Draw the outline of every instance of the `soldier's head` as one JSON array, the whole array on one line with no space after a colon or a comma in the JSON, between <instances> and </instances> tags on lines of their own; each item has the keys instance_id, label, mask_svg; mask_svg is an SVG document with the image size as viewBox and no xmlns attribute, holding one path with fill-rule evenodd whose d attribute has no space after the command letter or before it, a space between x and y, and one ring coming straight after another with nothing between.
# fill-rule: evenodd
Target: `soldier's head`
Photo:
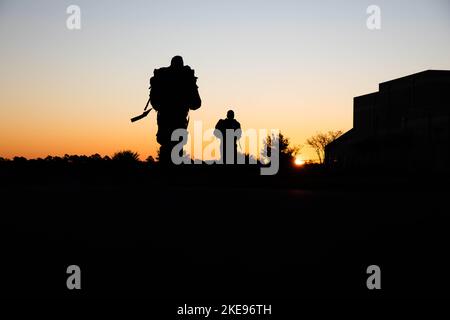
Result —
<instances>
[{"instance_id":1,"label":"soldier's head","mask_svg":"<svg viewBox=\"0 0 450 320\"><path fill-rule=\"evenodd\" d=\"M229 110L227 113L227 119L234 119L234 112L233 110Z\"/></svg>"},{"instance_id":2,"label":"soldier's head","mask_svg":"<svg viewBox=\"0 0 450 320\"><path fill-rule=\"evenodd\" d=\"M181 69L184 65L183 58L180 56L174 56L171 61L171 66L172 68Z\"/></svg>"}]
</instances>

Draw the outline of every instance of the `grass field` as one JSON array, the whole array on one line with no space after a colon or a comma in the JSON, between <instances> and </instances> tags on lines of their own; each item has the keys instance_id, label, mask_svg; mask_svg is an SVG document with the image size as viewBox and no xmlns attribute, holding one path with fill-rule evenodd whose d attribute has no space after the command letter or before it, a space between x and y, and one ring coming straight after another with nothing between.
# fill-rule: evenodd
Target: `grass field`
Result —
<instances>
[{"instance_id":1,"label":"grass field","mask_svg":"<svg viewBox=\"0 0 450 320\"><path fill-rule=\"evenodd\" d=\"M251 298L268 299L283 298L448 297L448 218L449 189L446 177L339 174L318 170L282 173L274 177L260 177L254 169L223 169L200 167L169 170L142 168L62 168L31 166L0 170L2 177L0 184L2 226L1 239L3 283L1 287L3 294L15 296L64 297L135 297L175 299L198 298L202 299ZM78 292L66 290L66 267L72 264L79 265L82 271L82 290ZM367 267L374 264L381 267L382 291L371 291L366 288Z\"/></svg>"}]
</instances>

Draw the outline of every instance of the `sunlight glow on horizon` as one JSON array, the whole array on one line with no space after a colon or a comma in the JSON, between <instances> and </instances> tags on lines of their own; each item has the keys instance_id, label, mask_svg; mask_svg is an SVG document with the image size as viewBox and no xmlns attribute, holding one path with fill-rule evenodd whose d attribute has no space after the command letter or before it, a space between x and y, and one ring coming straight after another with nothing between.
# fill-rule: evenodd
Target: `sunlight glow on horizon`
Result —
<instances>
[{"instance_id":1,"label":"sunlight glow on horizon","mask_svg":"<svg viewBox=\"0 0 450 320\"><path fill-rule=\"evenodd\" d=\"M305 160L303 160L300 156L296 156L294 162L295 165L297 166L301 166L305 164Z\"/></svg>"},{"instance_id":2,"label":"sunlight glow on horizon","mask_svg":"<svg viewBox=\"0 0 450 320\"><path fill-rule=\"evenodd\" d=\"M223 1L148 1L138 0L123 2L77 0L82 13L82 28L78 31L66 29L66 8L73 2L67 0L55 1L7 0L0 3L0 40L3 45L0 63L0 157L11 158L18 156L33 158L70 154L111 156L120 149L137 151L143 160L157 154L156 129L156 114L152 112L147 118L132 124L130 118L141 113L148 98L148 82L154 68L168 65L172 56L179 54L195 70L203 103L200 109L190 113L189 131L194 121L201 120L205 129L213 128L219 118L224 118L227 110L232 108L243 128L278 129L294 143L304 145L307 138L320 131L351 129L353 121L353 97L376 91L380 82L428 69L450 69L450 14L447 0L419 1L415 0L377 1L382 10L382 30L367 31L366 24L368 2L352 0L341 3L330 1ZM306 147L302 149L302 159L316 159L314 151Z\"/></svg>"}]
</instances>

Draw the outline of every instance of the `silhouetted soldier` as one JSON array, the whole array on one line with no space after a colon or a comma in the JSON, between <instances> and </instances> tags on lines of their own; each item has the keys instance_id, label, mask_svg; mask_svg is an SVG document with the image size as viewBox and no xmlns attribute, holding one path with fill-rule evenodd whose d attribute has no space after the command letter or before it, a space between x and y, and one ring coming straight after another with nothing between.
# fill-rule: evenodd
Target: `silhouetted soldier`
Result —
<instances>
[{"instance_id":1,"label":"silhouetted soldier","mask_svg":"<svg viewBox=\"0 0 450 320\"><path fill-rule=\"evenodd\" d=\"M182 56L176 56L172 58L170 66L154 70L154 75L150 80L150 101L154 109L158 112L157 119L158 127L157 138L157 142L161 145L160 150L159 158L162 163L171 163L171 152L173 147L179 142L175 141L171 141L172 132L177 129L182 129L186 130L188 125L188 116L189 110L195 110L201 107L201 99L198 92L198 87L196 83L197 78L194 74L194 70L184 65Z\"/></svg>"},{"instance_id":2,"label":"silhouetted soldier","mask_svg":"<svg viewBox=\"0 0 450 320\"><path fill-rule=\"evenodd\" d=\"M233 163L236 163L237 159L237 140L239 140L241 136L241 126L239 122L234 119L234 111L230 109L227 113L227 119L220 119L214 128L222 134L218 135L216 131L215 135L221 140L220 148L221 152L221 159L224 164L230 164L231 159L233 159ZM227 152L232 152L232 158L230 155L227 161ZM233 139L228 142L227 138Z\"/></svg>"}]
</instances>

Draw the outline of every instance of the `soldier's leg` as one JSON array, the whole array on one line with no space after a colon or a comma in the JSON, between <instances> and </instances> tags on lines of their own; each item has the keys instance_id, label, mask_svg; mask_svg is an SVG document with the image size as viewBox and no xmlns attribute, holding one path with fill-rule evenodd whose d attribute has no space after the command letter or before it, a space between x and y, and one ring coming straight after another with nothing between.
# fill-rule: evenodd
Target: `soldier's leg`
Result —
<instances>
[{"instance_id":1,"label":"soldier's leg","mask_svg":"<svg viewBox=\"0 0 450 320\"><path fill-rule=\"evenodd\" d=\"M167 164L171 163L171 159L170 155L171 151L171 147L167 144L163 144L160 146L159 155L159 162L162 164Z\"/></svg>"},{"instance_id":2,"label":"soldier's leg","mask_svg":"<svg viewBox=\"0 0 450 320\"><path fill-rule=\"evenodd\" d=\"M224 137L221 142L222 161L223 164L227 164L227 145L225 137Z\"/></svg>"},{"instance_id":3,"label":"soldier's leg","mask_svg":"<svg viewBox=\"0 0 450 320\"><path fill-rule=\"evenodd\" d=\"M178 130L180 129L184 131L184 136L180 137L178 141L174 141L173 144L172 148L176 146L180 147L180 143L182 144L182 148L180 148L179 154L180 158L185 156L184 146L186 145L188 136L187 127L188 126L187 115L183 113L178 116L180 117L177 117L177 121L174 121L174 129L172 130Z\"/></svg>"},{"instance_id":4,"label":"soldier's leg","mask_svg":"<svg viewBox=\"0 0 450 320\"><path fill-rule=\"evenodd\" d=\"M184 155L184 150L183 148L187 141L187 133L186 129L178 128L173 130L169 130L167 131L172 133L172 132L178 129L182 129L182 130L186 131L186 136L181 137L180 136L178 141L171 141L172 137L170 134L170 141L168 137L161 145L160 150L160 160L161 162L170 164L174 163L173 159L172 158L172 153L174 149L178 149L178 157L182 158ZM169 135L166 136L169 137Z\"/></svg>"},{"instance_id":5,"label":"soldier's leg","mask_svg":"<svg viewBox=\"0 0 450 320\"><path fill-rule=\"evenodd\" d=\"M161 144L160 151L160 162L164 163L169 164L173 163L171 157L173 148L181 142L186 143L185 139L180 138L180 141L172 141L172 134L175 130L180 129L187 130L187 124L186 117L180 117L182 116L175 117L172 115L169 117L160 113L158 115L158 125L157 142ZM184 152L181 148L179 155L180 157L184 156Z\"/></svg>"}]
</instances>

